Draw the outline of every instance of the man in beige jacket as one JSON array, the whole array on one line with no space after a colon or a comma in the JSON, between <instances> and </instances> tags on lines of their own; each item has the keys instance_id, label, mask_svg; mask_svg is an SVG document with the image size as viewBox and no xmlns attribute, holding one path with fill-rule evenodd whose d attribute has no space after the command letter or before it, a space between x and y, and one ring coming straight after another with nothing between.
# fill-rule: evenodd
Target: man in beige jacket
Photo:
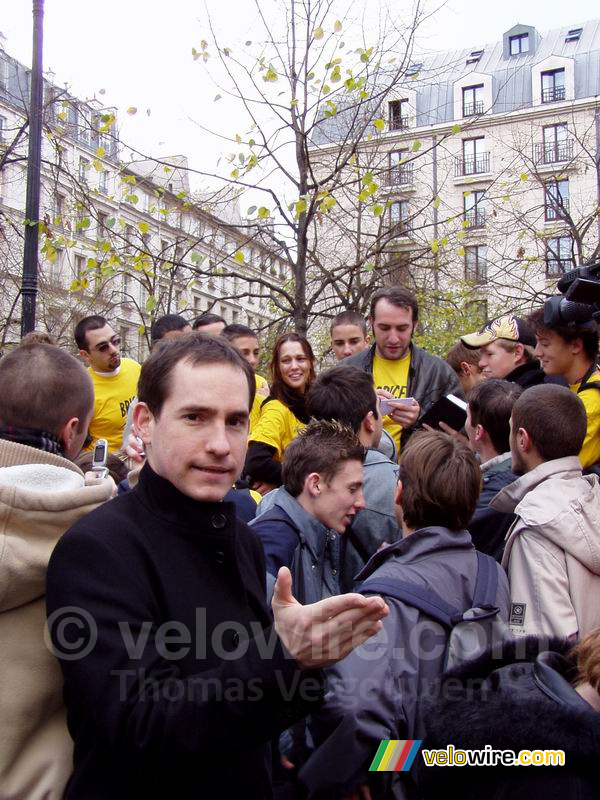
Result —
<instances>
[{"instance_id":1,"label":"man in beige jacket","mask_svg":"<svg viewBox=\"0 0 600 800\"><path fill-rule=\"evenodd\" d=\"M517 519L508 534L502 563L509 575L511 598L510 626L515 633L578 637L600 626L600 485L596 476L583 475L578 455L585 437L587 424L584 406L578 396L565 387L548 384L529 388L514 404L511 419L511 447L513 472L523 476L504 488L492 501L492 506L500 511L516 513Z\"/></svg>"},{"instance_id":2,"label":"man in beige jacket","mask_svg":"<svg viewBox=\"0 0 600 800\"><path fill-rule=\"evenodd\" d=\"M37 344L20 347L0 360L0 573L0 797L15 800L59 800L72 770L72 742L67 730L62 695L62 676L58 662L44 642L46 569L52 551L59 538L78 519L111 497L114 485L110 479L86 482L83 473L71 461L80 453L93 411L94 399L92 381L83 366L70 354L52 345Z\"/></svg>"}]
</instances>

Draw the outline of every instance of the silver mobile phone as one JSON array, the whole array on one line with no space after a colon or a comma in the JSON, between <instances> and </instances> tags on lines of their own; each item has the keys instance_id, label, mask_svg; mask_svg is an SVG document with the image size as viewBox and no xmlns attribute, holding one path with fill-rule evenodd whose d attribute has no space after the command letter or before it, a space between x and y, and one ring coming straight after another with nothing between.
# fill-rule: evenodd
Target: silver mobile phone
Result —
<instances>
[{"instance_id":1,"label":"silver mobile phone","mask_svg":"<svg viewBox=\"0 0 600 800\"><path fill-rule=\"evenodd\" d=\"M109 472L107 467L108 449L108 443L106 439L98 439L94 447L92 462L92 470L98 478L106 478Z\"/></svg>"}]
</instances>

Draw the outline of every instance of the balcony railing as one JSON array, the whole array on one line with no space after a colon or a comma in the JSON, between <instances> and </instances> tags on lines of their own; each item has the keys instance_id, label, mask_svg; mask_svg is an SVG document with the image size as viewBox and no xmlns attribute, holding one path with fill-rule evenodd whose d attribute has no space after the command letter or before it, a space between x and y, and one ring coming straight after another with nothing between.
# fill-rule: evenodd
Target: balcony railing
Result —
<instances>
[{"instance_id":1,"label":"balcony railing","mask_svg":"<svg viewBox=\"0 0 600 800\"><path fill-rule=\"evenodd\" d=\"M478 102L463 104L463 116L466 117L479 115L483 114L484 110L484 104L482 100Z\"/></svg>"},{"instance_id":2,"label":"balcony railing","mask_svg":"<svg viewBox=\"0 0 600 800\"><path fill-rule=\"evenodd\" d=\"M384 177L385 185L388 186L409 186L413 184L414 180L413 167L412 163L394 166L387 171Z\"/></svg>"},{"instance_id":3,"label":"balcony railing","mask_svg":"<svg viewBox=\"0 0 600 800\"><path fill-rule=\"evenodd\" d=\"M551 199L547 199L545 210L545 218L547 221L551 221L559 219L564 219L569 212L569 198L561 198L557 199L553 198Z\"/></svg>"},{"instance_id":4,"label":"balcony railing","mask_svg":"<svg viewBox=\"0 0 600 800\"><path fill-rule=\"evenodd\" d=\"M555 142L539 143L534 146L534 158L537 165L560 163L572 160L574 145L573 139L567 139L559 142Z\"/></svg>"},{"instance_id":5,"label":"balcony railing","mask_svg":"<svg viewBox=\"0 0 600 800\"><path fill-rule=\"evenodd\" d=\"M562 86L558 86L549 88L542 89L542 103L550 103L565 100L566 96L566 87Z\"/></svg>"},{"instance_id":6,"label":"balcony railing","mask_svg":"<svg viewBox=\"0 0 600 800\"><path fill-rule=\"evenodd\" d=\"M484 283L487 279L487 266L486 261L480 260L477 265L465 265L465 280L476 283Z\"/></svg>"},{"instance_id":7,"label":"balcony railing","mask_svg":"<svg viewBox=\"0 0 600 800\"><path fill-rule=\"evenodd\" d=\"M408 117L398 115L396 116L392 116L389 120L389 130L399 130L404 129L409 127L409 122Z\"/></svg>"},{"instance_id":8,"label":"balcony railing","mask_svg":"<svg viewBox=\"0 0 600 800\"><path fill-rule=\"evenodd\" d=\"M471 209L465 212L464 217L465 222L468 222L468 229L485 227L486 221L486 216L485 209L479 208L477 209Z\"/></svg>"},{"instance_id":9,"label":"balcony railing","mask_svg":"<svg viewBox=\"0 0 600 800\"><path fill-rule=\"evenodd\" d=\"M557 276L562 275L574 268L574 263L572 259L563 259L548 256L546 260L546 276Z\"/></svg>"},{"instance_id":10,"label":"balcony railing","mask_svg":"<svg viewBox=\"0 0 600 800\"><path fill-rule=\"evenodd\" d=\"M458 177L486 173L490 171L490 152L485 152L475 156L457 157L455 164L455 176Z\"/></svg>"},{"instance_id":11,"label":"balcony railing","mask_svg":"<svg viewBox=\"0 0 600 800\"><path fill-rule=\"evenodd\" d=\"M390 237L397 237L408 236L412 230L412 226L410 220L400 220L396 221L390 221L388 229L388 233Z\"/></svg>"}]
</instances>

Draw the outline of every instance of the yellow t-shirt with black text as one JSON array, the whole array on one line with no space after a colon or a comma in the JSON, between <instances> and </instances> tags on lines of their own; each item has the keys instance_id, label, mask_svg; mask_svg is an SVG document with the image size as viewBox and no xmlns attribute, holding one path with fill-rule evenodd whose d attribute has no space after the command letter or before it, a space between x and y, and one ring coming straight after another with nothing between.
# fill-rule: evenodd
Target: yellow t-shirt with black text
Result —
<instances>
[{"instance_id":1,"label":"yellow t-shirt with black text","mask_svg":"<svg viewBox=\"0 0 600 800\"><path fill-rule=\"evenodd\" d=\"M249 434L251 435L261 415L261 407L269 392L269 385L265 378L255 373L256 393L252 407L250 411L249 426Z\"/></svg>"},{"instance_id":2,"label":"yellow t-shirt with black text","mask_svg":"<svg viewBox=\"0 0 600 800\"><path fill-rule=\"evenodd\" d=\"M396 360L390 360L382 358L375 352L373 363L373 377L376 389L383 389L389 392L396 398L407 398L408 380L411 356L409 351L404 358ZM383 418L383 426L393 439L400 454L400 438L402 430L402 426L392 421L386 414Z\"/></svg>"},{"instance_id":3,"label":"yellow t-shirt with black text","mask_svg":"<svg viewBox=\"0 0 600 800\"><path fill-rule=\"evenodd\" d=\"M116 452L121 448L123 432L127 419L128 407L137 394L137 387L141 366L132 359L122 358L118 374L111 376L100 375L90 368L88 370L93 382L95 399L94 404L94 414L89 428L89 432L93 439L90 449L94 446L96 440L102 438L107 439L109 452Z\"/></svg>"},{"instance_id":4,"label":"yellow t-shirt with black text","mask_svg":"<svg viewBox=\"0 0 600 800\"><path fill-rule=\"evenodd\" d=\"M299 421L290 409L278 400L271 400L262 406L260 417L252 432L251 441L263 443L275 448L276 452L273 457L281 463L286 448L295 437L298 431L305 427L305 424Z\"/></svg>"},{"instance_id":5,"label":"yellow t-shirt with black text","mask_svg":"<svg viewBox=\"0 0 600 800\"><path fill-rule=\"evenodd\" d=\"M600 389L590 388L577 395L584 404L587 417L587 431L582 449L579 455L580 460L584 468L586 468L600 461ZM600 381L600 371L593 374L586 382L595 383ZM577 383L569 386L573 392L577 393L581 384Z\"/></svg>"}]
</instances>

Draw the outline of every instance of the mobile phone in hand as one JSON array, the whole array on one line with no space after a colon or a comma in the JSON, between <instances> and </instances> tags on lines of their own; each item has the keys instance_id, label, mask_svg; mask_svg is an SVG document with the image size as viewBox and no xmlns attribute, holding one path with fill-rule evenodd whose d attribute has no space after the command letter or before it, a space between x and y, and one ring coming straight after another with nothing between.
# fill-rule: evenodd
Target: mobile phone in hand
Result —
<instances>
[{"instance_id":1,"label":"mobile phone in hand","mask_svg":"<svg viewBox=\"0 0 600 800\"><path fill-rule=\"evenodd\" d=\"M106 439L98 439L94 447L92 462L92 470L97 477L103 479L107 477L109 472L107 467L108 451L108 443Z\"/></svg>"}]
</instances>

